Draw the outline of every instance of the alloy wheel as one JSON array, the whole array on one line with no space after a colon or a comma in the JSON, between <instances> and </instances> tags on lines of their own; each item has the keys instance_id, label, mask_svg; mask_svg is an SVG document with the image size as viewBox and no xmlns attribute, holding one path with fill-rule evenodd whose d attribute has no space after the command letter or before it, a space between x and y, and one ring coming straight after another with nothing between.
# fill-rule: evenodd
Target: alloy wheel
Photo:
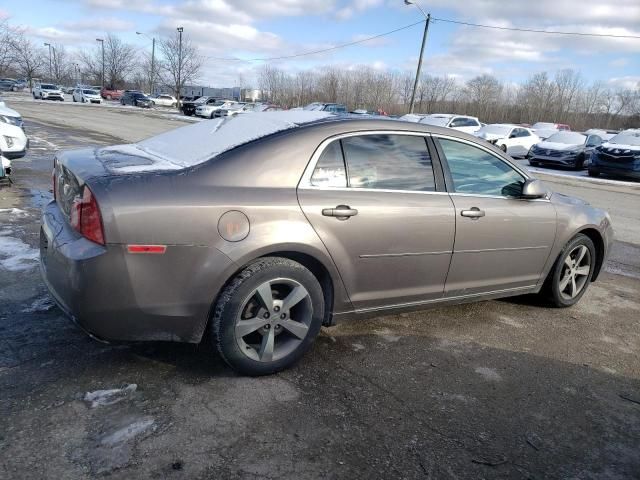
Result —
<instances>
[{"instance_id":1,"label":"alloy wheel","mask_svg":"<svg viewBox=\"0 0 640 480\"><path fill-rule=\"evenodd\" d=\"M567 300L574 299L584 289L588 279L591 267L591 254L586 245L579 245L572 249L564 260L563 268L559 283L559 290L562 297Z\"/></svg>"},{"instance_id":2,"label":"alloy wheel","mask_svg":"<svg viewBox=\"0 0 640 480\"><path fill-rule=\"evenodd\" d=\"M307 337L313 316L313 308L310 294L305 287L295 280L286 278L279 278L261 283L244 301L235 322L235 337L241 351L252 360L263 362L277 361L293 352L303 341Z\"/></svg>"}]
</instances>

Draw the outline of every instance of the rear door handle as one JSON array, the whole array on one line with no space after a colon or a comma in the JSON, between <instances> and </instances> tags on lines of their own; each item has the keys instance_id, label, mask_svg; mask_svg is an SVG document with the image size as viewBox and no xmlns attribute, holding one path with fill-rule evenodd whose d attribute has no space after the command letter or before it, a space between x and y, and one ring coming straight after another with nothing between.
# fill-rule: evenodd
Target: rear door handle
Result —
<instances>
[{"instance_id":1,"label":"rear door handle","mask_svg":"<svg viewBox=\"0 0 640 480\"><path fill-rule=\"evenodd\" d=\"M462 210L461 212L461 216L468 217L473 219L476 220L480 218L485 216L485 211L480 209L476 207L473 207L469 210Z\"/></svg>"},{"instance_id":2,"label":"rear door handle","mask_svg":"<svg viewBox=\"0 0 640 480\"><path fill-rule=\"evenodd\" d=\"M346 220L349 218L358 214L358 209L353 209L346 205L339 205L334 208L326 208L321 211L323 216L335 217L340 220Z\"/></svg>"}]
</instances>

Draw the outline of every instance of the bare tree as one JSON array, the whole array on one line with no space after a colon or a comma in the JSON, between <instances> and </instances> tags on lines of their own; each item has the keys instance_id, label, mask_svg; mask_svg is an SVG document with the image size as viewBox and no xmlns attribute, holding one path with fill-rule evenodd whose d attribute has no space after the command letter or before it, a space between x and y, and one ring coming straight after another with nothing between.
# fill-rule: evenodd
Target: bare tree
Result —
<instances>
[{"instance_id":1,"label":"bare tree","mask_svg":"<svg viewBox=\"0 0 640 480\"><path fill-rule=\"evenodd\" d=\"M12 47L16 33L9 25L8 20L2 20L0 23L0 76L5 76L7 75L14 60L14 52Z\"/></svg>"},{"instance_id":2,"label":"bare tree","mask_svg":"<svg viewBox=\"0 0 640 480\"><path fill-rule=\"evenodd\" d=\"M133 46L124 42L118 37L112 34L108 34L104 39L104 61L105 85L113 88L117 88L123 86L128 76L134 72L137 61L135 50ZM95 79L96 83L101 77L103 68L102 59L102 45L98 44L93 50L87 51L81 51L78 55L79 60L82 65L84 73L88 76Z\"/></svg>"},{"instance_id":3,"label":"bare tree","mask_svg":"<svg viewBox=\"0 0 640 480\"><path fill-rule=\"evenodd\" d=\"M43 49L37 46L22 32L18 32L12 39L11 47L13 54L14 65L17 72L25 77L29 82L29 87L32 92L33 86L33 79L40 74L45 62L46 55Z\"/></svg>"},{"instance_id":4,"label":"bare tree","mask_svg":"<svg viewBox=\"0 0 640 480\"><path fill-rule=\"evenodd\" d=\"M178 100L178 108L180 105L180 92L185 85L192 82L197 79L202 67L203 60L199 53L198 49L192 42L187 35L183 35L181 46L178 34L173 37L160 42L160 49L161 57L159 64L164 84L173 89L174 95Z\"/></svg>"}]
</instances>

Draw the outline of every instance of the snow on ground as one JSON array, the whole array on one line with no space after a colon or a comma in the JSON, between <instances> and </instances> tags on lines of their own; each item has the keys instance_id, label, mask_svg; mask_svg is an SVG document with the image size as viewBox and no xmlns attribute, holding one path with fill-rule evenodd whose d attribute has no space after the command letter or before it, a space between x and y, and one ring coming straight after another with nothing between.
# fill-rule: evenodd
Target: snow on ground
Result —
<instances>
[{"instance_id":1,"label":"snow on ground","mask_svg":"<svg viewBox=\"0 0 640 480\"><path fill-rule=\"evenodd\" d=\"M48 296L44 296L37 299L33 301L31 305L21 310L22 313L33 313L46 312L52 309L54 306L53 300Z\"/></svg>"},{"instance_id":2,"label":"snow on ground","mask_svg":"<svg viewBox=\"0 0 640 480\"><path fill-rule=\"evenodd\" d=\"M12 271L21 271L28 270L36 266L39 258L39 251L33 248L21 240L17 238L10 236L11 231L6 229L0 232L0 268Z\"/></svg>"},{"instance_id":3,"label":"snow on ground","mask_svg":"<svg viewBox=\"0 0 640 480\"><path fill-rule=\"evenodd\" d=\"M112 389L99 390L91 392L87 392L84 397L84 401L89 404L91 408L95 408L101 406L111 405L119 402L137 390L137 384L127 384L120 388Z\"/></svg>"}]
</instances>

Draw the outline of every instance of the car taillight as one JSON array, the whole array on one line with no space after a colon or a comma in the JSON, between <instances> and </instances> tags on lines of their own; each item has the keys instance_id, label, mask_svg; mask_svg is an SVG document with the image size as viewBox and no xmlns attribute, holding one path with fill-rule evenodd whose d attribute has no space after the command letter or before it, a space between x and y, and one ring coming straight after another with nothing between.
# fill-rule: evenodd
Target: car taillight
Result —
<instances>
[{"instance_id":1,"label":"car taillight","mask_svg":"<svg viewBox=\"0 0 640 480\"><path fill-rule=\"evenodd\" d=\"M89 240L102 245L105 245L103 226L99 207L90 189L85 185L83 191L82 197L76 197L72 203L70 215L70 224L82 235Z\"/></svg>"}]
</instances>

